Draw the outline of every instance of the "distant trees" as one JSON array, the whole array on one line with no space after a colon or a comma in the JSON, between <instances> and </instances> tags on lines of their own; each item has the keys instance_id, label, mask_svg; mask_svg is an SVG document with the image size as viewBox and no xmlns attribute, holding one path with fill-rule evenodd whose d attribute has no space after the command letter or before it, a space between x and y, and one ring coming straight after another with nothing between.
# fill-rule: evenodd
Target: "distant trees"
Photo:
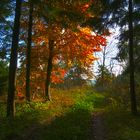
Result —
<instances>
[{"instance_id":1,"label":"distant trees","mask_svg":"<svg viewBox=\"0 0 140 140\"><path fill-rule=\"evenodd\" d=\"M96 61L98 62L98 68L96 82L96 86L98 87L100 85L101 90L104 91L104 87L106 87L106 85L107 81L104 79L108 78L106 77L108 73L109 74L110 73L106 65L107 58L108 56L107 57L108 53L107 49L109 48L105 48L110 46L108 46L104 46L104 48L102 50L102 56L100 56L99 60L100 58L101 62Z\"/></svg>"},{"instance_id":2,"label":"distant trees","mask_svg":"<svg viewBox=\"0 0 140 140\"><path fill-rule=\"evenodd\" d=\"M100 65L99 64L97 73L96 78L95 89L100 92L108 92L110 88L111 90L113 82L115 80L116 76L110 71L109 70L106 66Z\"/></svg>"},{"instance_id":3,"label":"distant trees","mask_svg":"<svg viewBox=\"0 0 140 140\"><path fill-rule=\"evenodd\" d=\"M8 74L8 67L7 62L1 60L0 63L0 96L6 94L7 90Z\"/></svg>"}]
</instances>

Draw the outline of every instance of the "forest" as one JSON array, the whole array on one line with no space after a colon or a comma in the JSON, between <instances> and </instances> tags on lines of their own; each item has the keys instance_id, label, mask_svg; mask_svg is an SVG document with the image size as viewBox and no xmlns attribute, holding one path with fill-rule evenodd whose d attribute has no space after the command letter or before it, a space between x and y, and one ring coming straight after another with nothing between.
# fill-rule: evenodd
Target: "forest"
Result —
<instances>
[{"instance_id":1,"label":"forest","mask_svg":"<svg viewBox=\"0 0 140 140\"><path fill-rule=\"evenodd\" d=\"M140 0L0 0L0 140L140 140L140 47Z\"/></svg>"}]
</instances>

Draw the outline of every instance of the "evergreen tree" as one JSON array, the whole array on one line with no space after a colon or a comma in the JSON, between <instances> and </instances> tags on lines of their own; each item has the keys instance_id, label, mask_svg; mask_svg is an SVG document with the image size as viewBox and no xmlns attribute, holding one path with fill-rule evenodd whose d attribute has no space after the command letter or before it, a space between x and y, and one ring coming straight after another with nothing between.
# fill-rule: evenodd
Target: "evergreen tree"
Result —
<instances>
[{"instance_id":1,"label":"evergreen tree","mask_svg":"<svg viewBox=\"0 0 140 140\"><path fill-rule=\"evenodd\" d=\"M101 18L104 24L104 25L112 27L113 26L117 27L117 25L120 29L119 43L118 45L119 51L117 59L121 61L124 60L125 60L127 65L125 66L129 69L130 79L130 85L131 105L131 110L133 114L136 114L137 113L137 109L135 93L135 85L134 72L135 72L134 68L136 60L138 60L140 55L139 56L140 52L138 48L139 44L139 32L140 27L139 22L140 12L139 7L140 9L140 2L137 0L132 1L130 0L129 1L125 0L117 0L109 1L111 0L107 0L105 1L101 1L107 6L103 9L104 13Z\"/></svg>"},{"instance_id":2,"label":"evergreen tree","mask_svg":"<svg viewBox=\"0 0 140 140\"><path fill-rule=\"evenodd\" d=\"M13 22L11 22L13 21L9 18L13 16L13 7L14 7L12 3L14 3L10 0L1 0L0 3L0 59L5 59L7 58L9 54L9 50L11 46L11 39Z\"/></svg>"},{"instance_id":3,"label":"evergreen tree","mask_svg":"<svg viewBox=\"0 0 140 140\"><path fill-rule=\"evenodd\" d=\"M14 101L15 93L15 85L16 75L17 61L17 57L18 53L17 53L19 38L20 23L21 7L21 2L22 4L21 0L16 0L15 18L14 25L12 40L12 44L11 51L10 59L9 74L8 81L9 79L8 84L8 89L7 106L7 117L14 117L15 113L15 105Z\"/></svg>"},{"instance_id":4,"label":"evergreen tree","mask_svg":"<svg viewBox=\"0 0 140 140\"><path fill-rule=\"evenodd\" d=\"M128 19L129 27L129 65L130 69L129 67L130 73L130 87L131 103L131 110L134 115L138 114L137 113L137 105L136 100L135 85L134 70L134 53L133 49L134 51L134 47L133 38L134 38L133 33L133 17L132 19L133 15L133 1L131 0L129 0L129 21Z\"/></svg>"}]
</instances>

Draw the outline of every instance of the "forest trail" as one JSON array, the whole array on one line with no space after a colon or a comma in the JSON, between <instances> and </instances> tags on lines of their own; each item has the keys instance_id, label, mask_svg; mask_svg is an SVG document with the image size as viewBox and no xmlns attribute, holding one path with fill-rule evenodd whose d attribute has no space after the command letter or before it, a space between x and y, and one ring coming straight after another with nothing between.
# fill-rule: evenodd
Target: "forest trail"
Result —
<instances>
[{"instance_id":1,"label":"forest trail","mask_svg":"<svg viewBox=\"0 0 140 140\"><path fill-rule=\"evenodd\" d=\"M91 126L91 140L105 140L105 129L103 123L103 112L101 111L99 112L94 112L92 117Z\"/></svg>"},{"instance_id":2,"label":"forest trail","mask_svg":"<svg viewBox=\"0 0 140 140\"><path fill-rule=\"evenodd\" d=\"M90 140L106 140L105 135L105 128L103 122L103 111L98 111L100 112L94 112L92 116L91 125L90 136ZM40 139L40 135L41 131L46 129L47 127L48 126L41 127L37 125L32 125L34 126L31 126L27 129L25 133L23 134L26 134L22 136L23 140L29 139L30 140L36 140ZM21 139L16 139L19 140Z\"/></svg>"}]
</instances>

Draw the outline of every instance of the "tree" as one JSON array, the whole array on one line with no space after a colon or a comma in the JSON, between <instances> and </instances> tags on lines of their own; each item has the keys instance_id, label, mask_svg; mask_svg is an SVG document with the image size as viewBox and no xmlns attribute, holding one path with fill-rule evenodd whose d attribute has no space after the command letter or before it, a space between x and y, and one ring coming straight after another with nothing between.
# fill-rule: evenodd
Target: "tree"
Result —
<instances>
[{"instance_id":1,"label":"tree","mask_svg":"<svg viewBox=\"0 0 140 140\"><path fill-rule=\"evenodd\" d=\"M26 62L27 60L26 65L26 97L27 101L30 101L30 74L31 60L30 61L31 57L31 51L32 37L32 33L33 19L33 3L34 2L30 1L30 5L29 9L30 7L29 14L29 20L28 33L28 37L27 41L28 39L27 47L27 51Z\"/></svg>"},{"instance_id":2,"label":"tree","mask_svg":"<svg viewBox=\"0 0 140 140\"><path fill-rule=\"evenodd\" d=\"M112 83L115 78L115 75L108 70L106 66L103 67L103 65L100 65L98 68L98 75L96 77L96 81L95 88L99 91L101 92L108 91L109 88L111 88ZM102 77L102 72L103 74L104 77Z\"/></svg>"},{"instance_id":3,"label":"tree","mask_svg":"<svg viewBox=\"0 0 140 140\"><path fill-rule=\"evenodd\" d=\"M49 25L55 26L53 25L57 23L61 26L68 26L66 27L72 26L69 24L77 24L77 22L75 18L77 14L78 17L77 20L79 17L81 21L82 14L77 10L72 8L76 7L75 6L75 3L77 7L77 4L80 6L81 2L79 1L77 2L73 1L73 3L71 2L61 1L61 4L62 6L59 5L59 3L53 3L53 4L48 1L44 4L46 4L46 7L42 6L44 7L44 11L47 11L48 15L44 15L43 13L43 17L45 17L47 23L50 29L54 29ZM53 63L52 65L53 59L53 50L55 46L54 45L54 39L51 34L53 34L53 32L52 30L50 34L49 32L48 41L48 45L49 53L47 66L46 79L45 90L46 98L47 96L48 100L51 100L50 93L49 88L50 90L51 75L52 69ZM65 19L60 17L60 15L63 11L64 16L65 14ZM72 22L73 19L75 21L73 22ZM71 22L70 19L71 19L72 19ZM72 7L69 6L71 5ZM74 11L71 10L73 9ZM65 25L64 24L65 21ZM81 7L78 7L79 8ZM60 19L62 20L59 20Z\"/></svg>"},{"instance_id":4,"label":"tree","mask_svg":"<svg viewBox=\"0 0 140 140\"><path fill-rule=\"evenodd\" d=\"M47 71L46 75L47 74L46 79L46 83L45 86L46 84L45 89L45 94L49 101L51 101L50 88L51 79L51 75L53 64L53 54L54 44L54 40L50 39L49 38L49 43L48 48L49 46L49 54L47 67Z\"/></svg>"},{"instance_id":5,"label":"tree","mask_svg":"<svg viewBox=\"0 0 140 140\"><path fill-rule=\"evenodd\" d=\"M54 24L53 28L45 25L45 23L40 20L38 20L34 26L35 33L33 36L33 41L35 46L32 48L31 61L31 71L32 69L31 78L31 82L34 83L34 87L42 87L44 81L45 82L44 76L48 74L48 68L51 73L49 73L50 79L49 84L54 83L56 84L63 81L64 76L66 72L70 69L76 64L81 68L83 72L82 73L89 70L91 65L96 58L92 55L95 51L99 51L101 50L100 46L105 44L105 38L102 37L98 35L93 35L91 34L91 30L87 28L83 28L77 29L80 31L75 32L70 29L63 29L63 28L58 26L58 27ZM51 33L51 38L54 38L53 42L49 42L49 34L48 30L50 29ZM24 62L25 61L21 62L22 66L24 66ZM51 71L49 67L52 66ZM53 44L48 44L50 43L55 43ZM33 83L31 87L33 88ZM48 47L53 47L53 50L52 48ZM50 58L51 55L51 60ZM36 81L37 83L34 82Z\"/></svg>"},{"instance_id":6,"label":"tree","mask_svg":"<svg viewBox=\"0 0 140 140\"><path fill-rule=\"evenodd\" d=\"M15 105L14 101L15 93L15 84L16 76L17 60L17 53L18 45L19 37L20 23L21 7L21 0L16 0L15 18L14 25L12 40L12 44L11 51L10 59L9 74L8 81L9 79L8 84L8 89L7 106L7 117L14 117L15 113Z\"/></svg>"},{"instance_id":7,"label":"tree","mask_svg":"<svg viewBox=\"0 0 140 140\"><path fill-rule=\"evenodd\" d=\"M137 113L137 107L135 91L135 85L134 70L134 53L133 49L134 51L133 36L133 17L132 19L133 15L133 4L132 0L129 0L129 22L128 20L129 24L129 61L130 77L130 87L131 103L131 111L135 116Z\"/></svg>"},{"instance_id":8,"label":"tree","mask_svg":"<svg viewBox=\"0 0 140 140\"><path fill-rule=\"evenodd\" d=\"M104 88L104 84L106 83L105 78L105 74L107 69L106 66L106 61L107 57L106 59L107 55L107 52L108 54L107 50L106 45L102 50L102 61L100 65L99 63L99 72L101 75L100 79L101 77L101 82L100 80L102 87L103 90Z\"/></svg>"},{"instance_id":9,"label":"tree","mask_svg":"<svg viewBox=\"0 0 140 140\"><path fill-rule=\"evenodd\" d=\"M120 61L124 61L125 59L126 64L126 68L124 71L130 74L130 91L131 99L130 97L131 103L131 112L134 114L136 114L137 110L137 106L135 92L135 79L134 74L135 70L134 69L134 65L135 67L139 66L135 64L139 58L139 56L140 52L138 48L139 44L139 21L140 13L139 8L140 4L138 0L131 1L121 0L115 0L111 1L104 1L105 4L106 2L106 8L103 10L106 11L103 15L104 15L102 19L103 19L104 23L109 26L112 25L116 27L117 25L120 29L120 33L118 47L119 51L117 59ZM110 16L112 18L107 18Z\"/></svg>"},{"instance_id":10,"label":"tree","mask_svg":"<svg viewBox=\"0 0 140 140\"><path fill-rule=\"evenodd\" d=\"M75 26L79 25L79 22L83 20L84 22L85 18L84 16L87 14L89 16L86 12L86 11L89 7L89 3L88 5L87 2L85 6L85 2L79 1L67 2L67 3L63 1L60 7L59 3L53 3L53 4L48 1L39 7L43 7L44 11L46 11L47 14L43 14L46 12L43 12L41 13L43 18L44 18L47 24L50 29L51 29L50 31L51 33L49 34L53 34L53 30L52 29L56 27L51 28L49 25L55 26L54 25L57 23L62 29L63 27L65 31L66 28L78 28ZM46 96L47 96L49 100L49 98L48 96L50 95L49 92L50 81L52 65L53 58L52 56L53 48L55 47L53 41L54 43L54 35L53 37L49 35L49 41L48 39L49 48L48 46L49 52L49 56L47 65L46 82ZM60 17L60 15L63 11L63 15L65 15L65 19L64 17ZM77 7L78 4L78 8L74 8ZM43 6L46 5L46 7ZM78 18L75 17L77 16ZM39 10L41 11L41 9ZM65 26L64 24L65 22Z\"/></svg>"},{"instance_id":11,"label":"tree","mask_svg":"<svg viewBox=\"0 0 140 140\"><path fill-rule=\"evenodd\" d=\"M47 99L49 99L48 95L50 95L49 91L49 87L52 82L56 83L62 81L64 75L64 71L67 71L68 68L65 68L68 66L69 68L76 63L81 67L85 67L85 69L89 69L90 66L95 59L93 55L93 51L99 51L101 46L105 41L105 39L99 35L91 35L91 29L83 28L82 23L85 22L86 18L90 17L89 12L85 11L90 7L88 3L78 0L80 1L68 1L70 2L63 1L54 3L50 1L46 1L38 2L39 5L35 5L34 12L36 15L34 18L34 23L32 41L34 46L32 47L31 62L31 85L37 86L35 88L43 84L40 83L46 81L46 91ZM25 69L25 57L23 57L21 64L22 68ZM26 43L26 34L21 37ZM42 82L38 82L36 84L32 84L34 82L38 80ZM28 28L24 26L27 24L22 24L23 28ZM44 75L46 75L46 79L44 79ZM25 74L24 70L21 71ZM62 12L64 13L62 17ZM76 8L77 6L78 4L78 8Z\"/></svg>"}]
</instances>

